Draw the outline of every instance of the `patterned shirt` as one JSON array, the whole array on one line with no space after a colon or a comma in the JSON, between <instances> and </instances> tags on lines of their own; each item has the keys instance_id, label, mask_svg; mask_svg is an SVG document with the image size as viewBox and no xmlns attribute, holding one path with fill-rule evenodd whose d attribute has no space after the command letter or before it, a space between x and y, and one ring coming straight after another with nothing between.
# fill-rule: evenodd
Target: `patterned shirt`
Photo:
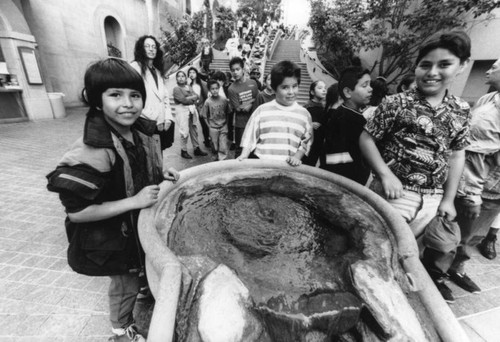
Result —
<instances>
[{"instance_id":1,"label":"patterned shirt","mask_svg":"<svg viewBox=\"0 0 500 342\"><path fill-rule=\"evenodd\" d=\"M376 141L381 155L391 170L402 182L404 186L414 186L426 189L441 188L446 180L449 167L448 163L452 150L462 150L469 144L468 139L469 134L470 108L466 102L452 95L446 94L441 104L434 109L417 89L387 97L377 108L372 119L365 125L365 129Z\"/></svg>"},{"instance_id":2,"label":"patterned shirt","mask_svg":"<svg viewBox=\"0 0 500 342\"><path fill-rule=\"evenodd\" d=\"M289 156L293 156L299 150L304 150L306 155L308 154L313 140L313 133L311 116L307 110L296 103L291 106L282 106L274 100L258 107L249 120L243 135L241 145L243 147L247 147L252 151L261 159L282 160L286 160Z\"/></svg>"}]
</instances>

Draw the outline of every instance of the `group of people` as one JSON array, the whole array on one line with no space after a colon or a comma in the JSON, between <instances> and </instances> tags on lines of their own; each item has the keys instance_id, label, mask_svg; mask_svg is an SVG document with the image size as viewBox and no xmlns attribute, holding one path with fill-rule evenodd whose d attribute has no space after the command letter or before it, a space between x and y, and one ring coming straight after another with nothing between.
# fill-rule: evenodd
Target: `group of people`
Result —
<instances>
[{"instance_id":1,"label":"group of people","mask_svg":"<svg viewBox=\"0 0 500 342\"><path fill-rule=\"evenodd\" d=\"M498 227L493 221L500 212L500 189L498 180L500 141L500 59L487 72L487 82L495 90L480 99L471 112L468 104L447 90L454 78L464 70L470 58L470 39L464 32L449 32L432 36L419 50L414 75L407 78L397 94L382 96L374 110L366 111L374 95L370 73L360 67L350 67L343 72L338 83L327 88L323 81L314 82L310 89L310 101L303 107L296 102L301 76L301 68L291 61L279 61L264 78L264 89L259 91L258 84L244 72L244 62L240 56L230 59L231 85L223 72L214 72L204 86L195 67L177 74L174 95L183 157L190 158L185 144L191 138L195 155L206 155L199 146L195 123L199 114L207 125L205 138L214 150L217 160L227 159L230 141L236 142L236 159L254 158L283 161L294 167L304 163L340 174L370 188L388 201L408 223L415 237L423 241L422 261L446 301L453 302L453 296L444 279L449 278L468 291L479 292L479 288L464 272L464 264L470 257L471 237L491 226ZM174 168L163 168L162 150L172 145L174 123L162 77L158 43L152 35L139 38L135 47L135 61L130 64L120 59L110 58L93 63L84 75L83 99L89 106L83 134L63 157L55 170L48 175L48 189L58 193L67 213L68 263L78 273L93 276L110 276L109 301L113 334L110 341L144 341L134 324L133 310L141 285L141 274L144 270L144 254L138 238L137 221L140 210L158 202L159 184L165 180L177 181L179 174ZM482 244L493 250L497 229L490 232Z\"/></svg>"}]
</instances>

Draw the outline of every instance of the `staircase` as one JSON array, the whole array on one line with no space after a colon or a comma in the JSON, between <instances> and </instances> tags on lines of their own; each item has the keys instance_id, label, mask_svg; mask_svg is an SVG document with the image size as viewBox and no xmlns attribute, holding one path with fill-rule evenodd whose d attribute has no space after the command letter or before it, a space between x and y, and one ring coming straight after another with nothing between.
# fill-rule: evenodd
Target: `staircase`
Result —
<instances>
[{"instance_id":1,"label":"staircase","mask_svg":"<svg viewBox=\"0 0 500 342\"><path fill-rule=\"evenodd\" d=\"M265 68L265 74L269 73L274 65L278 62L284 60L289 60L297 64L301 69L301 82L299 86L298 103L304 105L309 99L309 88L312 80L307 70L306 63L302 63L300 60L300 42L297 40L280 40L277 45L275 49L274 53L270 60L267 61Z\"/></svg>"}]
</instances>

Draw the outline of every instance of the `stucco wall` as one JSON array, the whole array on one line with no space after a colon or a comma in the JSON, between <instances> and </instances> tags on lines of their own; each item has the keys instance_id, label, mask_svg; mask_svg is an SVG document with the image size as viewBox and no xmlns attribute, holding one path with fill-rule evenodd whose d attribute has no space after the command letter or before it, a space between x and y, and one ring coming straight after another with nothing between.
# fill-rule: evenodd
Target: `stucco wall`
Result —
<instances>
[{"instance_id":1,"label":"stucco wall","mask_svg":"<svg viewBox=\"0 0 500 342\"><path fill-rule=\"evenodd\" d=\"M122 0L118 1L96 0L75 1L71 0L30 0L22 3L26 18L38 44L43 73L46 84L47 92L61 92L65 94L64 101L67 106L81 105L80 94L83 84L83 76L86 68L91 62L107 56L106 40L104 30L104 19L110 15L120 23L123 40L122 57L128 60L133 60L133 49L136 39L142 35L148 33L148 19L145 1L139 0Z\"/></svg>"}]
</instances>

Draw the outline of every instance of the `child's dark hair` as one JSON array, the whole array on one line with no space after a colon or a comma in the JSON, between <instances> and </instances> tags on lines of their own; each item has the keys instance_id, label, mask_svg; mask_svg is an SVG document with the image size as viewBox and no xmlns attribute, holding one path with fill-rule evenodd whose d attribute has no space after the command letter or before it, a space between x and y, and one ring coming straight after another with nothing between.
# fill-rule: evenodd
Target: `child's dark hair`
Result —
<instances>
[{"instance_id":1,"label":"child's dark hair","mask_svg":"<svg viewBox=\"0 0 500 342\"><path fill-rule=\"evenodd\" d=\"M223 72L219 70L214 72L211 78L215 80L220 81L226 82L226 74Z\"/></svg>"},{"instance_id":2,"label":"child's dark hair","mask_svg":"<svg viewBox=\"0 0 500 342\"><path fill-rule=\"evenodd\" d=\"M271 86L273 90L276 90L277 88L283 81L287 77L295 77L300 85L301 77L301 70L299 66L291 61L285 60L286 61L281 61L276 64L272 67L271 74Z\"/></svg>"},{"instance_id":3,"label":"child's dark hair","mask_svg":"<svg viewBox=\"0 0 500 342\"><path fill-rule=\"evenodd\" d=\"M327 88L326 101L326 103L325 108L328 110L330 108L338 101L339 97L339 85L338 83L334 83Z\"/></svg>"},{"instance_id":4,"label":"child's dark hair","mask_svg":"<svg viewBox=\"0 0 500 342\"><path fill-rule=\"evenodd\" d=\"M387 95L388 95L388 87L385 78L381 77L377 77L376 79L371 81L370 85L372 89L372 93L370 101L370 105L373 106L377 106L381 103L383 98Z\"/></svg>"},{"instance_id":5,"label":"child's dark hair","mask_svg":"<svg viewBox=\"0 0 500 342\"><path fill-rule=\"evenodd\" d=\"M93 63L86 70L84 78L84 88L82 92L82 98L92 109L96 109L102 107L102 95L108 88L126 88L136 90L141 93L144 104L146 101L146 91L143 80L140 74L125 61L117 58L108 58Z\"/></svg>"},{"instance_id":6,"label":"child's dark hair","mask_svg":"<svg viewBox=\"0 0 500 342\"><path fill-rule=\"evenodd\" d=\"M213 78L211 80L210 78L207 82L207 87L210 91L211 84L212 85L216 84L218 88L219 86L219 84L217 80Z\"/></svg>"},{"instance_id":7,"label":"child's dark hair","mask_svg":"<svg viewBox=\"0 0 500 342\"><path fill-rule=\"evenodd\" d=\"M437 33L431 36L424 44L420 49L416 61L417 66L421 59L433 50L440 48L446 49L459 58L461 63L465 62L471 55L471 41L469 36L464 32L459 30L442 33Z\"/></svg>"},{"instance_id":8,"label":"child's dark hair","mask_svg":"<svg viewBox=\"0 0 500 342\"><path fill-rule=\"evenodd\" d=\"M242 58L240 57L234 57L230 60L229 65L230 70L232 66L236 64L239 64L241 67L242 69L244 66L244 62Z\"/></svg>"},{"instance_id":9,"label":"child's dark hair","mask_svg":"<svg viewBox=\"0 0 500 342\"><path fill-rule=\"evenodd\" d=\"M411 84L415 81L415 74L411 73L403 76L400 82L397 87L397 92L399 93L404 91L408 89ZM404 87L405 89L402 88Z\"/></svg>"},{"instance_id":10,"label":"child's dark hair","mask_svg":"<svg viewBox=\"0 0 500 342\"><path fill-rule=\"evenodd\" d=\"M352 90L354 90L357 83L362 77L366 74L370 75L370 71L359 66L352 66L347 68L341 73L340 78L338 84L340 96L341 96L343 100L347 100L343 90L347 87Z\"/></svg>"},{"instance_id":11,"label":"child's dark hair","mask_svg":"<svg viewBox=\"0 0 500 342\"><path fill-rule=\"evenodd\" d=\"M149 35L142 36L136 41L134 49L134 60L138 62L141 67L141 74L144 75L146 71L148 58L145 50L144 43L147 38L152 39L155 43L157 50L156 56L153 60L153 66L161 72L163 73L163 55L160 44L157 39L153 36Z\"/></svg>"},{"instance_id":12,"label":"child's dark hair","mask_svg":"<svg viewBox=\"0 0 500 342\"><path fill-rule=\"evenodd\" d=\"M309 89L309 99L312 100L313 100L315 95L314 96L314 91L317 85L320 81L321 80L317 80L313 82L312 82Z\"/></svg>"}]
</instances>

